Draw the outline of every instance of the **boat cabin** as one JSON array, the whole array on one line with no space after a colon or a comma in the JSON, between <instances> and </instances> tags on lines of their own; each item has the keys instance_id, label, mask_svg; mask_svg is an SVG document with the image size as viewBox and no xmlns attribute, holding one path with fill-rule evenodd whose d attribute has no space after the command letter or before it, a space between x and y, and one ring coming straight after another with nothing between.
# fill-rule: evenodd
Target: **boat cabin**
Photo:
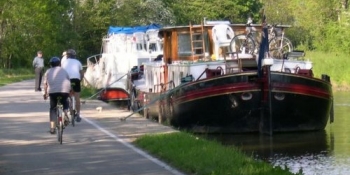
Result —
<instances>
[{"instance_id":1,"label":"boat cabin","mask_svg":"<svg viewBox=\"0 0 350 175\"><path fill-rule=\"evenodd\" d=\"M190 24L186 26L163 27L159 31L163 39L163 60L157 64L153 63L144 63L145 67L145 73L146 89L161 89L155 87L155 85L168 84L177 86L183 82L182 80L188 76L192 77L193 80L197 80L230 73L239 72L243 70L256 70L257 66L257 57L256 53L243 53L240 51L230 48L232 38L237 35L245 33L247 26L246 24L231 24L227 21L206 21L199 25L194 25ZM261 29L261 25L253 24L249 27L253 27L257 34L258 34Z\"/></svg>"},{"instance_id":2,"label":"boat cabin","mask_svg":"<svg viewBox=\"0 0 350 175\"><path fill-rule=\"evenodd\" d=\"M160 34L164 37L164 58L166 63L171 63L174 61L189 61L193 62L202 61L208 61L223 60L227 54L223 54L225 49L227 53L229 50L230 42L234 36L240 34L244 34L246 29L246 24L231 24L225 21L218 21L214 22L208 22L204 24L198 25L179 26L173 27L165 27L160 30ZM253 25L258 33L261 29L261 25Z\"/></svg>"}]
</instances>

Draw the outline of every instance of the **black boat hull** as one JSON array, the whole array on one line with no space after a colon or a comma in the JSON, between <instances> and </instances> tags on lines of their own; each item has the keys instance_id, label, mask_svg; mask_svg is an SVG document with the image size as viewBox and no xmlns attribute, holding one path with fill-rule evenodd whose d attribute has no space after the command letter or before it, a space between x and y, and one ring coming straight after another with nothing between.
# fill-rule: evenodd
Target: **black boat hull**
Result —
<instances>
[{"instance_id":1,"label":"black boat hull","mask_svg":"<svg viewBox=\"0 0 350 175\"><path fill-rule=\"evenodd\" d=\"M287 73L271 72L271 103L269 99L269 88L266 76L258 80L257 73L243 73L220 76L195 82L191 82L172 94L170 105L171 111L170 123L177 127L190 130L194 132L207 133L235 133L258 132L267 132L271 131L276 132L307 131L323 130L327 124L332 104L332 95L331 84L324 80L317 79L310 77Z\"/></svg>"}]
</instances>

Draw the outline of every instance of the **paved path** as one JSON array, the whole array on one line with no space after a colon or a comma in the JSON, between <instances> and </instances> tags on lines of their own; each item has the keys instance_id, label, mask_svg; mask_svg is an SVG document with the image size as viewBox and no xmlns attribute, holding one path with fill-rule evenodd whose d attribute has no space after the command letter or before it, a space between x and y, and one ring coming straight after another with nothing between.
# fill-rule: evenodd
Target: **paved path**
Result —
<instances>
[{"instance_id":1,"label":"paved path","mask_svg":"<svg viewBox=\"0 0 350 175\"><path fill-rule=\"evenodd\" d=\"M74 127L69 126L64 130L64 135L63 145L58 144L56 135L50 135L48 132L49 128L48 115L49 102L42 99L42 93L33 91L34 80L29 80L0 87L0 175L13 175L22 174L35 175L42 174L49 175L88 174L99 175L109 174L116 175L153 175L182 174L182 173L133 146L130 142L139 136L146 133L175 132L170 128L147 120L137 115L135 115L123 122L117 118L128 116L129 111L118 110L107 104L97 101L90 100L82 105L82 114L83 120ZM102 106L102 111L100 112L95 109Z\"/></svg>"}]
</instances>

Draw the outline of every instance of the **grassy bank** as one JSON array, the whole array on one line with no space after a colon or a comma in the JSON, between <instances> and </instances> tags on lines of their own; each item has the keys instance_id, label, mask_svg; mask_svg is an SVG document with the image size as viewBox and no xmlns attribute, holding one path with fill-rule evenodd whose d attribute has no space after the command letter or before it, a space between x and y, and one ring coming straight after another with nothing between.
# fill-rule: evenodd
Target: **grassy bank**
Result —
<instances>
[{"instance_id":1,"label":"grassy bank","mask_svg":"<svg viewBox=\"0 0 350 175\"><path fill-rule=\"evenodd\" d=\"M287 175L294 174L285 169L285 170L280 167L273 168L270 164L262 161L258 161L248 157L238 150L232 147L225 147L218 143L213 141L211 141L196 137L190 134L182 132L168 134L148 135L143 136L137 139L134 144L141 148L146 150L151 154L167 162L171 165L188 174L207 175L283 175Z\"/></svg>"},{"instance_id":2,"label":"grassy bank","mask_svg":"<svg viewBox=\"0 0 350 175\"><path fill-rule=\"evenodd\" d=\"M35 77L33 69L0 69L0 86L3 86L10 83L17 82L29 79L33 79Z\"/></svg>"},{"instance_id":3,"label":"grassy bank","mask_svg":"<svg viewBox=\"0 0 350 175\"><path fill-rule=\"evenodd\" d=\"M306 52L306 54L305 58L308 59L313 62L313 70L316 77L321 77L322 74L326 74L330 76L334 91L338 90L342 91L346 91L350 90L350 67L348 66L350 63L349 55L348 55L341 53L335 53L313 52Z\"/></svg>"}]
</instances>

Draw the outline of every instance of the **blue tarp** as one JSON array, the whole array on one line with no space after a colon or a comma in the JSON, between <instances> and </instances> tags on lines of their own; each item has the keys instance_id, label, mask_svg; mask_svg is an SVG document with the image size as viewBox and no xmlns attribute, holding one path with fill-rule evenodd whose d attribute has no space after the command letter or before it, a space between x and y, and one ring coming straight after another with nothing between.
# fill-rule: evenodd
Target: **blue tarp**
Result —
<instances>
[{"instance_id":1,"label":"blue tarp","mask_svg":"<svg viewBox=\"0 0 350 175\"><path fill-rule=\"evenodd\" d=\"M160 29L161 27L160 25L156 24L149 24L151 25L140 26L128 27L114 26L110 26L108 30L108 35L120 33L131 34L137 32L145 32L150 29Z\"/></svg>"}]
</instances>

